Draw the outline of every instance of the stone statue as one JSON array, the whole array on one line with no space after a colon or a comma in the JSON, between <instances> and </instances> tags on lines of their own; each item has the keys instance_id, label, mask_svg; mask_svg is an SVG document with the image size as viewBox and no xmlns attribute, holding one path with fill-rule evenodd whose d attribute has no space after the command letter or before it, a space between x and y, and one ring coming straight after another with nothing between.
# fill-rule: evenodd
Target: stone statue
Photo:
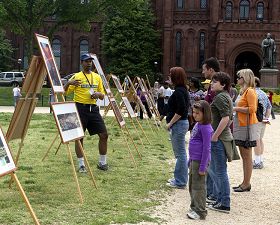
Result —
<instances>
[{"instance_id":1,"label":"stone statue","mask_svg":"<svg viewBox=\"0 0 280 225\"><path fill-rule=\"evenodd\" d=\"M263 63L263 68L275 68L276 66L276 46L275 41L271 38L271 34L269 33L268 33L266 38L263 40L261 45L262 49Z\"/></svg>"}]
</instances>

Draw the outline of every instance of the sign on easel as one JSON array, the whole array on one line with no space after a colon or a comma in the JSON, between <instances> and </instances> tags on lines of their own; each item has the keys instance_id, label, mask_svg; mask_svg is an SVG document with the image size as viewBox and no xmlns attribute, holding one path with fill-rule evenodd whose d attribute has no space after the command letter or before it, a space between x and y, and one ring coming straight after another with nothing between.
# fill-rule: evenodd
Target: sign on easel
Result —
<instances>
[{"instance_id":1,"label":"sign on easel","mask_svg":"<svg viewBox=\"0 0 280 225\"><path fill-rule=\"evenodd\" d=\"M118 89L118 92L123 94L124 92L120 83L118 77L112 74L111 77L113 80L117 89Z\"/></svg>"},{"instance_id":2,"label":"sign on easel","mask_svg":"<svg viewBox=\"0 0 280 225\"><path fill-rule=\"evenodd\" d=\"M36 216L22 187L15 173L14 173L16 170L17 169L12 157L9 147L7 143L3 132L1 126L0 129L0 177L5 176L3 175L11 174L12 177L16 183L18 187L22 197L33 219L34 223L34 224L38 225L40 224Z\"/></svg>"},{"instance_id":3,"label":"sign on easel","mask_svg":"<svg viewBox=\"0 0 280 225\"><path fill-rule=\"evenodd\" d=\"M64 93L64 89L56 63L54 59L53 51L52 50L48 37L37 34L35 34L41 52L42 58L43 56L44 61L48 74L49 79L51 83L52 88L55 94L56 93Z\"/></svg>"},{"instance_id":4,"label":"sign on easel","mask_svg":"<svg viewBox=\"0 0 280 225\"><path fill-rule=\"evenodd\" d=\"M114 112L116 118L120 127L123 127L125 124L125 122L120 110L115 99L116 98L109 98L109 100L111 104L111 106Z\"/></svg>"},{"instance_id":5,"label":"sign on easel","mask_svg":"<svg viewBox=\"0 0 280 225\"><path fill-rule=\"evenodd\" d=\"M62 143L68 143L68 142L80 139L84 137L84 133L80 118L77 110L76 105L74 102L65 102L61 103L52 103L51 105L55 119L59 132L61 137Z\"/></svg>"}]
</instances>

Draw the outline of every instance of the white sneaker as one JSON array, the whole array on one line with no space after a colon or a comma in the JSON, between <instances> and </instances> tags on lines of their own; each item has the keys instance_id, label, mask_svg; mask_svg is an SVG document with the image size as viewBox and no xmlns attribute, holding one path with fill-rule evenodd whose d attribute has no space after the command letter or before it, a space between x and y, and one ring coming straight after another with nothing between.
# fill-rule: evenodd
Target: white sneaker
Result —
<instances>
[{"instance_id":1,"label":"white sneaker","mask_svg":"<svg viewBox=\"0 0 280 225\"><path fill-rule=\"evenodd\" d=\"M201 219L199 215L194 211L193 212L192 210L187 213L188 218L195 220L200 220Z\"/></svg>"}]
</instances>

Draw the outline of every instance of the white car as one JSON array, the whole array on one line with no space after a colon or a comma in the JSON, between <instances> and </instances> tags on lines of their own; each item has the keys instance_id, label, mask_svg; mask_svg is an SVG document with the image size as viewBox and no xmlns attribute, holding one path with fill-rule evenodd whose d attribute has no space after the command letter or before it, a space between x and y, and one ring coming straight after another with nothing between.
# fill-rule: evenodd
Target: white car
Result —
<instances>
[{"instance_id":1,"label":"white car","mask_svg":"<svg viewBox=\"0 0 280 225\"><path fill-rule=\"evenodd\" d=\"M19 85L21 86L24 80L24 73L22 72L1 72L0 75L0 85L5 86L14 86Z\"/></svg>"}]
</instances>

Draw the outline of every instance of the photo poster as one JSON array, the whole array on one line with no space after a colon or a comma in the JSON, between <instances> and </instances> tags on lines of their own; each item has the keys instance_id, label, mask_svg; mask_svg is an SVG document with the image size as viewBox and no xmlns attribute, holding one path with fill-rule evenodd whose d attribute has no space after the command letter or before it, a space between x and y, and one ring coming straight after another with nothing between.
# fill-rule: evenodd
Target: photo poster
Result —
<instances>
[{"instance_id":1,"label":"photo poster","mask_svg":"<svg viewBox=\"0 0 280 225\"><path fill-rule=\"evenodd\" d=\"M61 103L52 103L51 105L57 126L61 137L62 143L68 143L68 142L80 139L84 137L84 133L80 118L77 110L75 102L65 102Z\"/></svg>"},{"instance_id":2,"label":"photo poster","mask_svg":"<svg viewBox=\"0 0 280 225\"><path fill-rule=\"evenodd\" d=\"M143 84L141 79L138 77L137 76L137 80L142 92L146 92L146 90Z\"/></svg>"},{"instance_id":3,"label":"photo poster","mask_svg":"<svg viewBox=\"0 0 280 225\"><path fill-rule=\"evenodd\" d=\"M16 170L16 166L13 159L8 145L5 138L2 128L0 126L0 177L8 174Z\"/></svg>"},{"instance_id":4,"label":"photo poster","mask_svg":"<svg viewBox=\"0 0 280 225\"><path fill-rule=\"evenodd\" d=\"M49 79L54 93L64 93L64 88L62 83L61 80L59 72L57 68L56 62L55 62L53 53L48 37L37 34L35 34L41 53L42 56L46 67Z\"/></svg>"},{"instance_id":5,"label":"photo poster","mask_svg":"<svg viewBox=\"0 0 280 225\"><path fill-rule=\"evenodd\" d=\"M118 92L123 94L124 92L119 80L117 76L112 74L111 77L112 78L115 85L118 90Z\"/></svg>"},{"instance_id":6,"label":"photo poster","mask_svg":"<svg viewBox=\"0 0 280 225\"><path fill-rule=\"evenodd\" d=\"M137 117L128 99L128 98L123 96L122 99L123 103L124 103L127 110L131 118L136 118Z\"/></svg>"},{"instance_id":7,"label":"photo poster","mask_svg":"<svg viewBox=\"0 0 280 225\"><path fill-rule=\"evenodd\" d=\"M99 74L102 80L103 85L107 94L109 98L112 97L113 97L113 95L110 88L109 84L106 78L102 68L96 55L95 54L91 54L92 58L93 58L93 62L98 74Z\"/></svg>"},{"instance_id":8,"label":"photo poster","mask_svg":"<svg viewBox=\"0 0 280 225\"><path fill-rule=\"evenodd\" d=\"M125 122L120 110L115 99L116 98L109 98L110 103L116 118L118 122L120 127L123 127L125 124Z\"/></svg>"}]
</instances>

